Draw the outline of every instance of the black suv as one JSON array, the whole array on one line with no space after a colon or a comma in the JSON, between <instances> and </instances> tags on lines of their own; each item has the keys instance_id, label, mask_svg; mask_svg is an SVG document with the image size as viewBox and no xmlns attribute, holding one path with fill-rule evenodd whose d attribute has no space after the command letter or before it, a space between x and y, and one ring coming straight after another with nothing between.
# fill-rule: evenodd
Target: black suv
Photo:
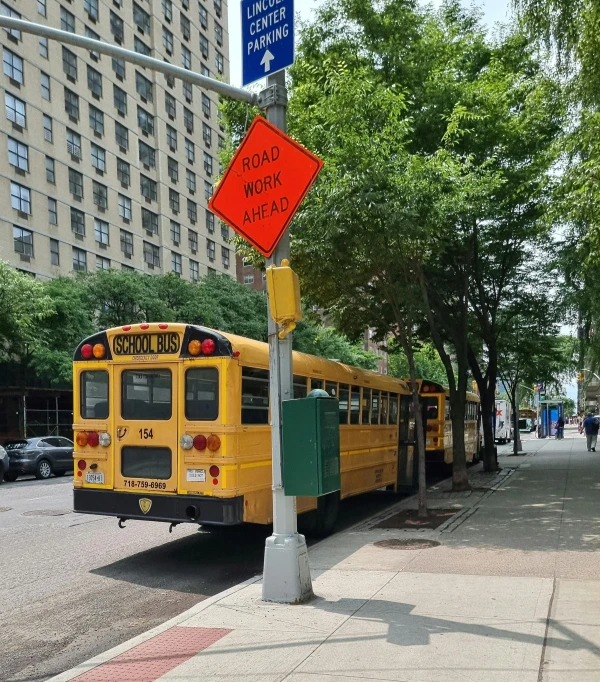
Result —
<instances>
[{"instance_id":1,"label":"black suv","mask_svg":"<svg viewBox=\"0 0 600 682\"><path fill-rule=\"evenodd\" d=\"M73 451L74 445L72 441L63 437L50 436L41 438L34 438L9 441L4 444L9 458L9 469L5 476L6 481L14 481L19 475L34 475L39 479L48 479L53 473L57 476L61 476L68 472L73 470Z\"/></svg>"}]
</instances>

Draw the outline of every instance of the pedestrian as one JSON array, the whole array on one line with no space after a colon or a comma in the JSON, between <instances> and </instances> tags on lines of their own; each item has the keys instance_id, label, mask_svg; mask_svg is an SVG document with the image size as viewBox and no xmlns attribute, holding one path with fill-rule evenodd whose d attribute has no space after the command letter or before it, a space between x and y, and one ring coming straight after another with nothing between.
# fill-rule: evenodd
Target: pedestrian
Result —
<instances>
[{"instance_id":1,"label":"pedestrian","mask_svg":"<svg viewBox=\"0 0 600 682\"><path fill-rule=\"evenodd\" d=\"M583 426L586 436L587 446L587 450L595 452L595 449L597 441L598 433L600 429L600 423L597 417L595 417L589 412L583 422Z\"/></svg>"},{"instance_id":2,"label":"pedestrian","mask_svg":"<svg viewBox=\"0 0 600 682\"><path fill-rule=\"evenodd\" d=\"M564 436L564 426L565 424L564 419L562 415L559 415L557 422L556 429L556 439L562 439Z\"/></svg>"}]
</instances>

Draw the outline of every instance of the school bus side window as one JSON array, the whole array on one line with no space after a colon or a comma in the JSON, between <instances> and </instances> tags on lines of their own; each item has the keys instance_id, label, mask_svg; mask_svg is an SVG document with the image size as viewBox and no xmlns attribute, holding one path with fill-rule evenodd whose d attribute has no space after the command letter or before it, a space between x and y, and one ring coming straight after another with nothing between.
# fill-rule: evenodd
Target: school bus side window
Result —
<instances>
[{"instance_id":1,"label":"school bus side window","mask_svg":"<svg viewBox=\"0 0 600 682\"><path fill-rule=\"evenodd\" d=\"M339 424L348 424L349 408L349 386L345 384L339 384Z\"/></svg>"},{"instance_id":2,"label":"school bus side window","mask_svg":"<svg viewBox=\"0 0 600 682\"><path fill-rule=\"evenodd\" d=\"M108 371L104 370L95 370L81 372L80 382L80 411L82 419L107 419L109 414L109 403L108 399L109 387L109 382Z\"/></svg>"},{"instance_id":3,"label":"school bus side window","mask_svg":"<svg viewBox=\"0 0 600 682\"><path fill-rule=\"evenodd\" d=\"M299 375L293 375L293 399L305 398L307 394L307 378Z\"/></svg>"},{"instance_id":4,"label":"school bus side window","mask_svg":"<svg viewBox=\"0 0 600 682\"><path fill-rule=\"evenodd\" d=\"M398 395L394 394L390 394L389 399L390 403L389 404L390 411L389 416L389 424L394 424L394 425L398 423Z\"/></svg>"},{"instance_id":5,"label":"school bus side window","mask_svg":"<svg viewBox=\"0 0 600 682\"><path fill-rule=\"evenodd\" d=\"M362 424L370 424L371 395L371 389L367 388L362 388Z\"/></svg>"},{"instance_id":6,"label":"school bus side window","mask_svg":"<svg viewBox=\"0 0 600 682\"><path fill-rule=\"evenodd\" d=\"M389 397L387 392L381 392L381 405L380 420L380 424L386 424L387 426L388 420L388 411Z\"/></svg>"},{"instance_id":7,"label":"school bus side window","mask_svg":"<svg viewBox=\"0 0 600 682\"><path fill-rule=\"evenodd\" d=\"M360 387L352 386L351 391L351 401L350 424L360 424Z\"/></svg>"},{"instance_id":8,"label":"school bus side window","mask_svg":"<svg viewBox=\"0 0 600 682\"><path fill-rule=\"evenodd\" d=\"M204 367L188 369L185 376L185 415L187 420L199 420L212 421L217 419L219 408L219 374L217 368Z\"/></svg>"},{"instance_id":9,"label":"school bus side window","mask_svg":"<svg viewBox=\"0 0 600 682\"><path fill-rule=\"evenodd\" d=\"M242 424L260 424L264 425L269 423L269 371L261 369L249 367L242 367L242 393L241 420Z\"/></svg>"},{"instance_id":10,"label":"school bus side window","mask_svg":"<svg viewBox=\"0 0 600 682\"><path fill-rule=\"evenodd\" d=\"M379 424L380 400L380 392L373 390L372 393L372 399L371 422L373 424Z\"/></svg>"}]
</instances>

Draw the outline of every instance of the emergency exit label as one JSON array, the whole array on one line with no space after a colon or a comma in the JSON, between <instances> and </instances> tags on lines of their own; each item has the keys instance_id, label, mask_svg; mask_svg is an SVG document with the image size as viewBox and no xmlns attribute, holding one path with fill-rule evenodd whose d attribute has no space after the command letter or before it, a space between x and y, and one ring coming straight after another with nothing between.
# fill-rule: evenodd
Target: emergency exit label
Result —
<instances>
[{"instance_id":1,"label":"emergency exit label","mask_svg":"<svg viewBox=\"0 0 600 682\"><path fill-rule=\"evenodd\" d=\"M231 161L209 204L209 208L266 257L270 256L289 225L293 217L324 164L320 159L261 117L257 115Z\"/></svg>"},{"instance_id":2,"label":"emergency exit label","mask_svg":"<svg viewBox=\"0 0 600 682\"><path fill-rule=\"evenodd\" d=\"M242 16L242 50L243 60L242 69L244 86L281 70L294 63L294 5L293 0L242 0L241 6Z\"/></svg>"}]
</instances>

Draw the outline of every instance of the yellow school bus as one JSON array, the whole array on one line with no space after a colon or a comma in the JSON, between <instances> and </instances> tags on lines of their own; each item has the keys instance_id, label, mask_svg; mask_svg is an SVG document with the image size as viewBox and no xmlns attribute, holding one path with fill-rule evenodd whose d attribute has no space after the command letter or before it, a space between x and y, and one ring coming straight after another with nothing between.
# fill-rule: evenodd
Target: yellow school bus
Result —
<instances>
[{"instance_id":1,"label":"yellow school bus","mask_svg":"<svg viewBox=\"0 0 600 682\"><path fill-rule=\"evenodd\" d=\"M420 399L423 412L426 417L426 461L432 463L443 463L451 466L453 459L453 446L452 423L450 417L450 409L449 392L442 384L419 378L418 382ZM468 463L478 460L480 434L479 408L480 398L474 393L468 392L466 399L465 421L464 425L466 458Z\"/></svg>"},{"instance_id":2,"label":"yellow school bus","mask_svg":"<svg viewBox=\"0 0 600 682\"><path fill-rule=\"evenodd\" d=\"M75 440L74 509L78 512L167 522L230 525L248 522L267 524L272 522L271 430L269 424L269 359L268 344L198 326L173 323L144 323L109 329L82 341L74 355L74 426ZM297 352L293 356L293 398L305 397L314 388L322 388L339 401L342 492L320 498L298 498L298 512L312 511L317 533L329 532L335 520L340 499L388 486L410 490L414 484L413 451L409 419L410 394L404 381Z\"/></svg>"}]
</instances>

